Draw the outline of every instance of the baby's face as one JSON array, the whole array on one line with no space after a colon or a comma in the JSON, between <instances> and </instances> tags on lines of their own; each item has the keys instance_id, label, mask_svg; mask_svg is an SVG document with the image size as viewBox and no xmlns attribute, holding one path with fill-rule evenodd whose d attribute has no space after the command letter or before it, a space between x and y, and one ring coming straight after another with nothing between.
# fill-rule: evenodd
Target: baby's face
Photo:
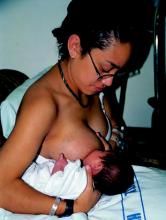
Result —
<instances>
[{"instance_id":1,"label":"baby's face","mask_svg":"<svg viewBox=\"0 0 166 220\"><path fill-rule=\"evenodd\" d=\"M83 161L84 166L85 165L89 165L91 168L92 172L92 176L96 175L97 174L102 170L103 166L102 160L101 158L107 154L109 153L106 151L96 150L92 152L88 155L87 156Z\"/></svg>"}]
</instances>

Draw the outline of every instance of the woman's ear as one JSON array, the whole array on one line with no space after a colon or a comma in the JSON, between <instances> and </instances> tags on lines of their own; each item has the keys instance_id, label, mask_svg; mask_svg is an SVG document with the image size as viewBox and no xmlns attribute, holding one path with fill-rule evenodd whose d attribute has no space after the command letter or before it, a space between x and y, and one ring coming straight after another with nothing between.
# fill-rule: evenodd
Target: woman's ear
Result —
<instances>
[{"instance_id":1,"label":"woman's ear","mask_svg":"<svg viewBox=\"0 0 166 220\"><path fill-rule=\"evenodd\" d=\"M68 48L69 54L71 58L76 58L79 54L80 56L81 50L80 39L78 35L74 34L70 36L68 40Z\"/></svg>"}]
</instances>

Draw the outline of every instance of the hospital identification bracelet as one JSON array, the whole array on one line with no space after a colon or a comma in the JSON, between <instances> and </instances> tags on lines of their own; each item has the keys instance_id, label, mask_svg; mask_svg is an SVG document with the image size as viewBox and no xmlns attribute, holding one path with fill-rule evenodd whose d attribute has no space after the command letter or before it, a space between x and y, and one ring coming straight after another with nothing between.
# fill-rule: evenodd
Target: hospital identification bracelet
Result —
<instances>
[{"instance_id":1,"label":"hospital identification bracelet","mask_svg":"<svg viewBox=\"0 0 166 220\"><path fill-rule=\"evenodd\" d=\"M56 197L55 201L52 206L49 213L50 216L54 216L58 207L59 204L61 200L59 197Z\"/></svg>"}]
</instances>

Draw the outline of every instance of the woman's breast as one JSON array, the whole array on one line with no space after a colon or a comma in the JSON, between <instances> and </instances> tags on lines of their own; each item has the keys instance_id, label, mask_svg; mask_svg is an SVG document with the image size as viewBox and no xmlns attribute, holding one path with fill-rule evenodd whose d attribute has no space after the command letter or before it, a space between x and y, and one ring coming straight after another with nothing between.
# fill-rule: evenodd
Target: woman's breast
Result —
<instances>
[{"instance_id":1,"label":"woman's breast","mask_svg":"<svg viewBox=\"0 0 166 220\"><path fill-rule=\"evenodd\" d=\"M67 159L73 160L78 159L84 159L84 157L92 151L96 149L101 149L102 145L100 141L96 135L95 131L94 131L86 126L75 126L71 125L69 130L66 125L64 130L64 127L63 129L59 128L58 131L59 134L52 135L48 135L44 142L42 147L41 154L46 157L57 159L60 153L64 153Z\"/></svg>"},{"instance_id":2,"label":"woman's breast","mask_svg":"<svg viewBox=\"0 0 166 220\"><path fill-rule=\"evenodd\" d=\"M101 149L102 145L100 141L97 137L94 131L89 131L88 133L88 129L80 128L73 130L72 129L68 132L66 132L59 130L59 135L51 136L53 137L48 137L43 144L42 150L41 153L43 156L55 159L58 159L59 154L63 152L66 158L71 160L82 159L86 156L92 151L96 149Z\"/></svg>"},{"instance_id":3,"label":"woman's breast","mask_svg":"<svg viewBox=\"0 0 166 220\"><path fill-rule=\"evenodd\" d=\"M83 158L92 151L96 149L102 149L102 144L98 137L97 138L96 132L101 132L102 135L106 135L107 131L107 123L105 118L102 113L97 114L94 110L93 112L88 112L88 114L74 114L76 113L66 115L66 114L58 118L50 130L43 143L41 150L41 155L42 155L48 158L52 158L57 159L60 153L64 153L67 158L72 160L79 159L85 159Z\"/></svg>"}]
</instances>

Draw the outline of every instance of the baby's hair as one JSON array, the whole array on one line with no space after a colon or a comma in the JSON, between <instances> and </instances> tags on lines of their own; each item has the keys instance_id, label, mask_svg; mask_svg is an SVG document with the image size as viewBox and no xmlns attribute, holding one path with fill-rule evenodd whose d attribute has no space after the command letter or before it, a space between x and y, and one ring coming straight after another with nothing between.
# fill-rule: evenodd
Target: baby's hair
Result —
<instances>
[{"instance_id":1,"label":"baby's hair","mask_svg":"<svg viewBox=\"0 0 166 220\"><path fill-rule=\"evenodd\" d=\"M113 195L125 192L133 183L134 181L134 172L132 166L124 155L120 154L116 154L112 152L108 152L108 154L102 157L103 167L103 168L98 174L93 177L95 189L99 190L102 194L111 195Z\"/></svg>"}]
</instances>

